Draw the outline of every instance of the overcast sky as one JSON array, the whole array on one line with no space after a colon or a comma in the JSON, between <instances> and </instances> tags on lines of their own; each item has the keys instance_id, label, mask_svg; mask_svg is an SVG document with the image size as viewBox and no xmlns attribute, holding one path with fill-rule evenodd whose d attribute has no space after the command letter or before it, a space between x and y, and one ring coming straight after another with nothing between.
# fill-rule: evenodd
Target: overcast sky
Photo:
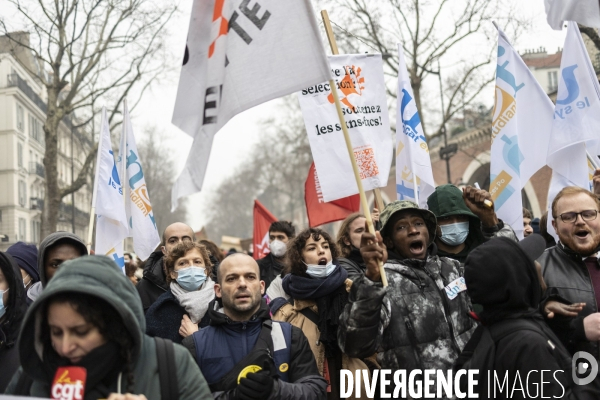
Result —
<instances>
[{"instance_id":1,"label":"overcast sky","mask_svg":"<svg viewBox=\"0 0 600 400\"><path fill-rule=\"evenodd\" d=\"M224 178L230 175L244 160L248 152L259 137L259 121L274 114L274 100L246 111L235 117L216 135L202 193L190 197L188 209L190 213L188 222L195 229L200 229L206 220L203 210L210 198L210 194ZM172 73L160 85L145 93L144 98L139 108L132 113L135 136L140 137L145 127L154 126L165 132L170 139L170 148L164 150L174 154L178 164L176 169L181 172L193 140L190 137L171 124L171 120L175 99L180 66L182 58L178 56L173 59ZM533 27L512 44L522 53L527 49L545 47L550 54L555 53L558 47L562 47L566 31L552 31L545 21L544 0L506 0L517 3L526 18L531 18ZM181 13L169 23L168 29L171 33L169 44L176 55L183 54L192 5L192 0L180 0ZM7 13L8 6L4 11L0 10L0 15ZM390 120L394 121L396 116L390 116ZM314 0L313 3L319 4L320 0ZM315 9L316 14L321 10ZM162 190L171 190L166 187Z\"/></svg>"},{"instance_id":2,"label":"overcast sky","mask_svg":"<svg viewBox=\"0 0 600 400\"><path fill-rule=\"evenodd\" d=\"M235 117L216 135L202 193L190 197L189 208L189 221L194 229L200 229L207 218L202 211L210 197L210 193L220 181L229 176L238 165L243 162L248 151L257 140L259 134L258 123L272 113L274 100L246 111ZM144 107L137 110L134 125L139 133L145 125L155 125L166 132L172 138L173 150L177 155L178 171L183 168L192 140L185 134L170 123L176 94L178 72L174 72L173 82L157 88L146 96ZM521 52L542 46L550 53L555 53L558 47L562 47L566 31L552 31L545 21L544 0L520 0L520 8L524 15L531 18L533 24L530 30L521 36L518 42L512 44ZM178 50L175 54L182 54L184 47L192 1L184 0L181 4L183 12L180 17L172 22L170 29L174 34L171 39L173 48ZM316 14L321 10L315 10Z\"/></svg>"}]
</instances>

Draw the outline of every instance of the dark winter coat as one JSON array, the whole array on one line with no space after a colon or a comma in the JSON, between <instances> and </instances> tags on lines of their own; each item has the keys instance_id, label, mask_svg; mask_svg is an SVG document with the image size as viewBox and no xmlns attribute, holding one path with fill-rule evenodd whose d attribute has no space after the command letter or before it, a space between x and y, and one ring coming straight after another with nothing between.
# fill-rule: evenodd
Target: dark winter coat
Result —
<instances>
[{"instance_id":1,"label":"dark winter coat","mask_svg":"<svg viewBox=\"0 0 600 400\"><path fill-rule=\"evenodd\" d=\"M145 328L145 320L140 300L132 284L113 261L103 256L91 256L65 262L37 300L32 305L27 312L23 325L23 332L19 340L18 346L22 367L13 378L6 393L14 395L19 377L23 372L33 378L33 383L30 388L29 395L35 397L50 398L51 382L43 378L48 375L48 367L42 357L44 345L40 339L40 327L35 324L42 316L42 311L52 296L67 292L83 293L101 298L118 312L132 337L134 345L132 362L134 386L132 393L145 395L148 400L160 400L160 383L155 340L144 334ZM211 399L209 389L196 364L184 347L174 344L174 353L180 400ZM117 393L118 380L116 379L107 386L111 392Z\"/></svg>"},{"instance_id":2,"label":"dark winter coat","mask_svg":"<svg viewBox=\"0 0 600 400\"><path fill-rule=\"evenodd\" d=\"M437 187L435 191L427 200L429 210L433 212L437 218L459 215L466 215L469 219L469 233L465 242L465 248L460 252L456 254L447 253L438 249L438 256L451 258L463 263L470 252L475 248L487 240L493 237L507 237L517 242L516 235L511 227L500 220L497 226L485 228L478 217L470 211L466 205L462 196L462 191L455 186L450 184L446 184Z\"/></svg>"},{"instance_id":3,"label":"dark winter coat","mask_svg":"<svg viewBox=\"0 0 600 400\"><path fill-rule=\"evenodd\" d=\"M338 258L337 261L346 271L348 274L348 279L351 279L353 281L365 274L366 266L362 257L359 249L353 248L348 256L344 258Z\"/></svg>"},{"instance_id":4,"label":"dark winter coat","mask_svg":"<svg viewBox=\"0 0 600 400\"><path fill-rule=\"evenodd\" d=\"M226 342L226 345L215 347L207 343L205 349L200 349L200 353L207 356L197 361L202 371L206 368L212 369L216 368L221 369L219 375L224 375L255 346L264 320L270 319L269 308L263 299L260 309L249 321L241 322L235 322L229 319L225 314L214 309L214 305L209 308L210 320L210 325L191 336L184 339L182 343L196 358L196 349L193 338L195 334L199 339L209 336L213 337L212 342ZM275 385L272 393L268 400L280 399L284 400L301 399L325 399L326 382L319 374L316 363L306 338L300 329L292 326L291 350L288 374L289 382L275 380ZM215 398L225 400L232 398L233 392L213 392ZM214 357L215 352L219 353L219 357Z\"/></svg>"},{"instance_id":5,"label":"dark winter coat","mask_svg":"<svg viewBox=\"0 0 600 400\"><path fill-rule=\"evenodd\" d=\"M151 305L162 295L168 290L168 286L166 282L166 278L163 265L164 264L162 251L159 250L152 253L145 263L143 274L143 279L138 283L136 287L142 302L144 312L147 312Z\"/></svg>"},{"instance_id":6,"label":"dark winter coat","mask_svg":"<svg viewBox=\"0 0 600 400\"><path fill-rule=\"evenodd\" d=\"M6 311L3 317L0 318L0 393L4 392L13 375L20 365L18 352L16 344L20 329L21 324L27 310L26 298L21 275L20 269L15 260L7 253L0 252L0 268L8 284L9 291L7 304L5 304Z\"/></svg>"},{"instance_id":7,"label":"dark winter coat","mask_svg":"<svg viewBox=\"0 0 600 400\"><path fill-rule=\"evenodd\" d=\"M271 283L277 276L281 274L284 266L270 253L261 259L257 260L259 267L261 280L265 281L265 290L269 287Z\"/></svg>"},{"instance_id":8,"label":"dark winter coat","mask_svg":"<svg viewBox=\"0 0 600 400\"><path fill-rule=\"evenodd\" d=\"M389 286L385 289L380 282L373 282L365 276L358 278L351 287L349 300L340 319L340 327L338 331L338 341L341 349L350 356L362 358L378 352L377 358L381 368L394 370L405 369L408 375L414 369L451 369L454 362L475 329L477 324L467 315L471 308L471 303L465 291L460 292L454 300L449 299L444 289L447 285L463 275L463 269L458 261L435 255L436 247L432 243L426 260L407 259L403 260L391 259L384 265Z\"/></svg>"},{"instance_id":9,"label":"dark winter coat","mask_svg":"<svg viewBox=\"0 0 600 400\"><path fill-rule=\"evenodd\" d=\"M183 337L179 334L179 330L183 316L187 314L184 308L173 294L170 289L159 297L146 312L146 334L153 337L159 337L169 339L175 343L181 343ZM210 319L207 312L198 324L199 328L208 326Z\"/></svg>"}]
</instances>

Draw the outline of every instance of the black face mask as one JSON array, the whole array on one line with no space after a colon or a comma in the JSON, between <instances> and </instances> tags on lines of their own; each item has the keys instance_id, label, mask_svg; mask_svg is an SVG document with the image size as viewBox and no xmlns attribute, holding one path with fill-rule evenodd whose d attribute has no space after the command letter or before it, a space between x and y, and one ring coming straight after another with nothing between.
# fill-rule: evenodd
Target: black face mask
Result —
<instances>
[{"instance_id":1,"label":"black face mask","mask_svg":"<svg viewBox=\"0 0 600 400\"><path fill-rule=\"evenodd\" d=\"M95 399L100 398L106 398L109 393L109 385L118 375L122 371L126 361L121 357L119 345L112 341L108 342L94 349L75 364L71 362L68 358L61 357L53 348L46 350L44 356L44 364L47 379L51 383L58 368L65 366L79 366L85 368L87 372L85 387L85 398L96 396Z\"/></svg>"}]
</instances>

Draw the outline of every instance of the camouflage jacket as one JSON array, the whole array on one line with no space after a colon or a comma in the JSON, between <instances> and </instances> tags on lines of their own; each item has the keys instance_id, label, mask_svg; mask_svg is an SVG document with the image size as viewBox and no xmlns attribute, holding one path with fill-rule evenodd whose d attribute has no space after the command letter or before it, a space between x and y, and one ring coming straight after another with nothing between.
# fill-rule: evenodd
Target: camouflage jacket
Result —
<instances>
[{"instance_id":1,"label":"camouflage jacket","mask_svg":"<svg viewBox=\"0 0 600 400\"><path fill-rule=\"evenodd\" d=\"M386 290L380 282L374 282L363 276L357 279L352 286L349 296L349 302L340 318L340 327L338 331L338 341L342 351L353 357L364 357L376 351L378 355L378 361L382 368L395 370L400 369L407 369L407 377L412 369L438 369L449 370L475 330L476 324L467 314L471 309L471 302L465 289L451 300L444 288L464 274L460 262L435 255L435 245L432 245L433 255L429 255L427 260L389 260L385 265L389 286Z\"/></svg>"}]
</instances>

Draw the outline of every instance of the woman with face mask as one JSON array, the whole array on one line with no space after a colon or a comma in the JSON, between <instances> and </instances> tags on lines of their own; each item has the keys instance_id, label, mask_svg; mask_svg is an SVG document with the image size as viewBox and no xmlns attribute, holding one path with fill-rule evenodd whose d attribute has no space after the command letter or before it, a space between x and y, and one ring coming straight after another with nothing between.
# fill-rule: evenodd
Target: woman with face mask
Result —
<instances>
[{"instance_id":1,"label":"woman with face mask","mask_svg":"<svg viewBox=\"0 0 600 400\"><path fill-rule=\"evenodd\" d=\"M352 358L341 352L337 342L338 319L348 301L348 292L352 283L348 278L348 272L337 263L339 252L336 244L325 231L315 228L310 228L303 231L290 242L286 255L286 263L290 273L283 278L283 288L292 298L287 302L276 299L270 305L274 320L284 321L300 328L307 338L316 360L319 371L329 383L328 398L340 399L340 370L345 369L351 370L353 374L356 369L366 370L370 368L363 360ZM362 391L363 397L367 395Z\"/></svg>"},{"instance_id":2,"label":"woman with face mask","mask_svg":"<svg viewBox=\"0 0 600 400\"><path fill-rule=\"evenodd\" d=\"M103 256L85 256L64 263L42 293L30 307L24 319L18 345L18 350L21 367L11 381L6 393L42 398L73 398L85 400L105 399L112 400L160 400L162 385L169 378L160 372L156 341L144 334L145 323L141 301L135 288L112 260ZM196 364L182 346L171 344L175 367L170 371L178 377L173 389L181 400L212 398L206 382Z\"/></svg>"},{"instance_id":3,"label":"woman with face mask","mask_svg":"<svg viewBox=\"0 0 600 400\"><path fill-rule=\"evenodd\" d=\"M16 344L20 329L21 324L27 309L25 292L20 270L15 260L7 253L0 252L0 393L4 392L12 376L19 366L19 359Z\"/></svg>"},{"instance_id":4,"label":"woman with face mask","mask_svg":"<svg viewBox=\"0 0 600 400\"><path fill-rule=\"evenodd\" d=\"M146 314L147 334L171 340L176 343L181 343L184 337L189 336L200 328L208 325L209 319L206 312L210 303L214 298L214 282L211 278L211 263L205 245L193 242L181 242L165 257L166 279L170 289L160 296L148 310Z\"/></svg>"}]
</instances>

